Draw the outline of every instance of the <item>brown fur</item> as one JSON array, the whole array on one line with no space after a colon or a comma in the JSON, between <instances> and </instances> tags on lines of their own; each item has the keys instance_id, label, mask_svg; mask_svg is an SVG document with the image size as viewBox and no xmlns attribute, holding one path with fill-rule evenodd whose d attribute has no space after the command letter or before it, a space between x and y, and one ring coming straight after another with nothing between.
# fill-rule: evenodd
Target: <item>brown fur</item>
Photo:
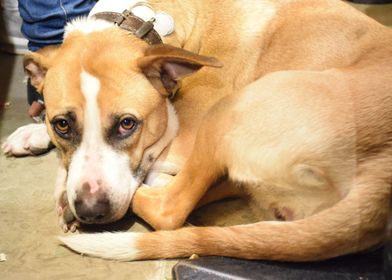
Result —
<instances>
[{"instance_id":1,"label":"brown fur","mask_svg":"<svg viewBox=\"0 0 392 280\"><path fill-rule=\"evenodd\" d=\"M165 43L197 54L192 54L167 46L149 48L143 42L125 37L123 31L101 31L86 35L73 33L60 49L57 57L44 64L41 57L35 59L36 64L50 65L42 90L60 93L46 97L49 116L59 109L57 105L76 104L83 110L83 102L76 88L71 95L63 93L68 77L76 85L81 65L108 86L99 97L103 127L111 111L121 110L122 103L137 109L148 125L137 137L129 150L136 169L146 148L159 138L165 120L164 100L174 87L173 83L166 84L158 79L163 64L178 60L199 66L220 66L215 60L203 56L217 57L225 67L220 69L204 68L182 81L181 88L173 102L180 120L179 134L156 161L170 163L173 169L160 172L159 177L165 186L161 188L140 187L133 198L132 209L156 229L169 230L142 234L135 239L136 259L181 257L193 254L233 256L242 258L298 261L317 260L359 251L383 242L389 200L392 159L392 32L340 1L323 0L263 1L184 1L150 1L152 8L173 14L176 24L176 33L164 39ZM253 202L268 219L283 219L287 222L268 221L226 228L179 228L196 205L239 193L223 183L212 193L207 192L217 179L226 175L249 195ZM130 88L139 95L126 95ZM57 146L62 145L52 136ZM60 64L63 69L54 71Z\"/></svg>"}]
</instances>

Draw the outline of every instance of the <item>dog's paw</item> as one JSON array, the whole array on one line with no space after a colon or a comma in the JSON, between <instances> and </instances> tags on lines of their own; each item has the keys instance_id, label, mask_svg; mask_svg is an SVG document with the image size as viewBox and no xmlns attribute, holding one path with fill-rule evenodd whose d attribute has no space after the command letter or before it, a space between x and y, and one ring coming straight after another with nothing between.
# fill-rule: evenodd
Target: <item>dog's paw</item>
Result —
<instances>
[{"instance_id":1,"label":"dog's paw","mask_svg":"<svg viewBox=\"0 0 392 280\"><path fill-rule=\"evenodd\" d=\"M59 218L59 224L61 228L64 232L65 233L69 231L74 232L80 227L80 224L73 214L68 205L68 204L67 194L65 190L59 198L56 204L57 211Z\"/></svg>"},{"instance_id":2,"label":"dog's paw","mask_svg":"<svg viewBox=\"0 0 392 280\"><path fill-rule=\"evenodd\" d=\"M17 156L36 155L41 154L49 150L52 146L48 132L45 124L30 124L18 128L15 132L12 133L2 145L1 147L4 153L9 156Z\"/></svg>"},{"instance_id":3,"label":"dog's paw","mask_svg":"<svg viewBox=\"0 0 392 280\"><path fill-rule=\"evenodd\" d=\"M59 211L59 224L61 229L66 233L69 231L71 232L75 232L80 226L80 222L77 220L76 219L73 214L67 206L66 208L57 210Z\"/></svg>"}]
</instances>

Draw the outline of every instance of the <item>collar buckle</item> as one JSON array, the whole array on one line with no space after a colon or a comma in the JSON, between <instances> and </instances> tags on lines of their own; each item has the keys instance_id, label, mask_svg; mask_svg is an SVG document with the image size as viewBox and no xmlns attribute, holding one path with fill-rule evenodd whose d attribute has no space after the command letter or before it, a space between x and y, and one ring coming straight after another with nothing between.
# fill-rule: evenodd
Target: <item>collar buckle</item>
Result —
<instances>
[{"instance_id":1,"label":"collar buckle","mask_svg":"<svg viewBox=\"0 0 392 280\"><path fill-rule=\"evenodd\" d=\"M155 18L151 18L150 20L145 22L136 30L135 35L136 36L141 39L147 35L154 27L153 23L155 20Z\"/></svg>"}]
</instances>

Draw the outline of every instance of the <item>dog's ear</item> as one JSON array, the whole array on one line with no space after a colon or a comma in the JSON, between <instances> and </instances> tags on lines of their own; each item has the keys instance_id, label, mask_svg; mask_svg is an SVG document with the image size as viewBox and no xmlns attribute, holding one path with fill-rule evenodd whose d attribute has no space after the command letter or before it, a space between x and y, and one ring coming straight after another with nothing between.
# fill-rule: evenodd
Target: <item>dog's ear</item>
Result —
<instances>
[{"instance_id":1,"label":"dog's ear","mask_svg":"<svg viewBox=\"0 0 392 280\"><path fill-rule=\"evenodd\" d=\"M49 61L57 52L58 46L50 46L42 49L36 52L32 52L25 55L23 63L25 72L31 79L31 84L36 88L38 92L42 93L43 84L44 78L49 67Z\"/></svg>"},{"instance_id":2,"label":"dog's ear","mask_svg":"<svg viewBox=\"0 0 392 280\"><path fill-rule=\"evenodd\" d=\"M172 94L177 89L179 81L185 77L190 75L205 66L216 67L222 67L223 65L215 58L200 55L178 48L169 45L162 44L158 45L153 45L147 49L144 56L138 59L137 64L154 87L162 94L167 96Z\"/></svg>"}]
</instances>

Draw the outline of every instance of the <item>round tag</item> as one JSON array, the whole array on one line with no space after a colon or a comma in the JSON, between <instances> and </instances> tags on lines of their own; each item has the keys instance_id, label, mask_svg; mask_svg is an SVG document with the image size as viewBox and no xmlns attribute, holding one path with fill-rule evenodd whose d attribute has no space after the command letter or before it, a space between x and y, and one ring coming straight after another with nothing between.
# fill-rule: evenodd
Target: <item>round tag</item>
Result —
<instances>
[{"instance_id":1,"label":"round tag","mask_svg":"<svg viewBox=\"0 0 392 280\"><path fill-rule=\"evenodd\" d=\"M169 35L174 32L174 21L172 17L168 14L164 12L157 12L155 15L154 29L158 32L160 36L165 36Z\"/></svg>"}]
</instances>

